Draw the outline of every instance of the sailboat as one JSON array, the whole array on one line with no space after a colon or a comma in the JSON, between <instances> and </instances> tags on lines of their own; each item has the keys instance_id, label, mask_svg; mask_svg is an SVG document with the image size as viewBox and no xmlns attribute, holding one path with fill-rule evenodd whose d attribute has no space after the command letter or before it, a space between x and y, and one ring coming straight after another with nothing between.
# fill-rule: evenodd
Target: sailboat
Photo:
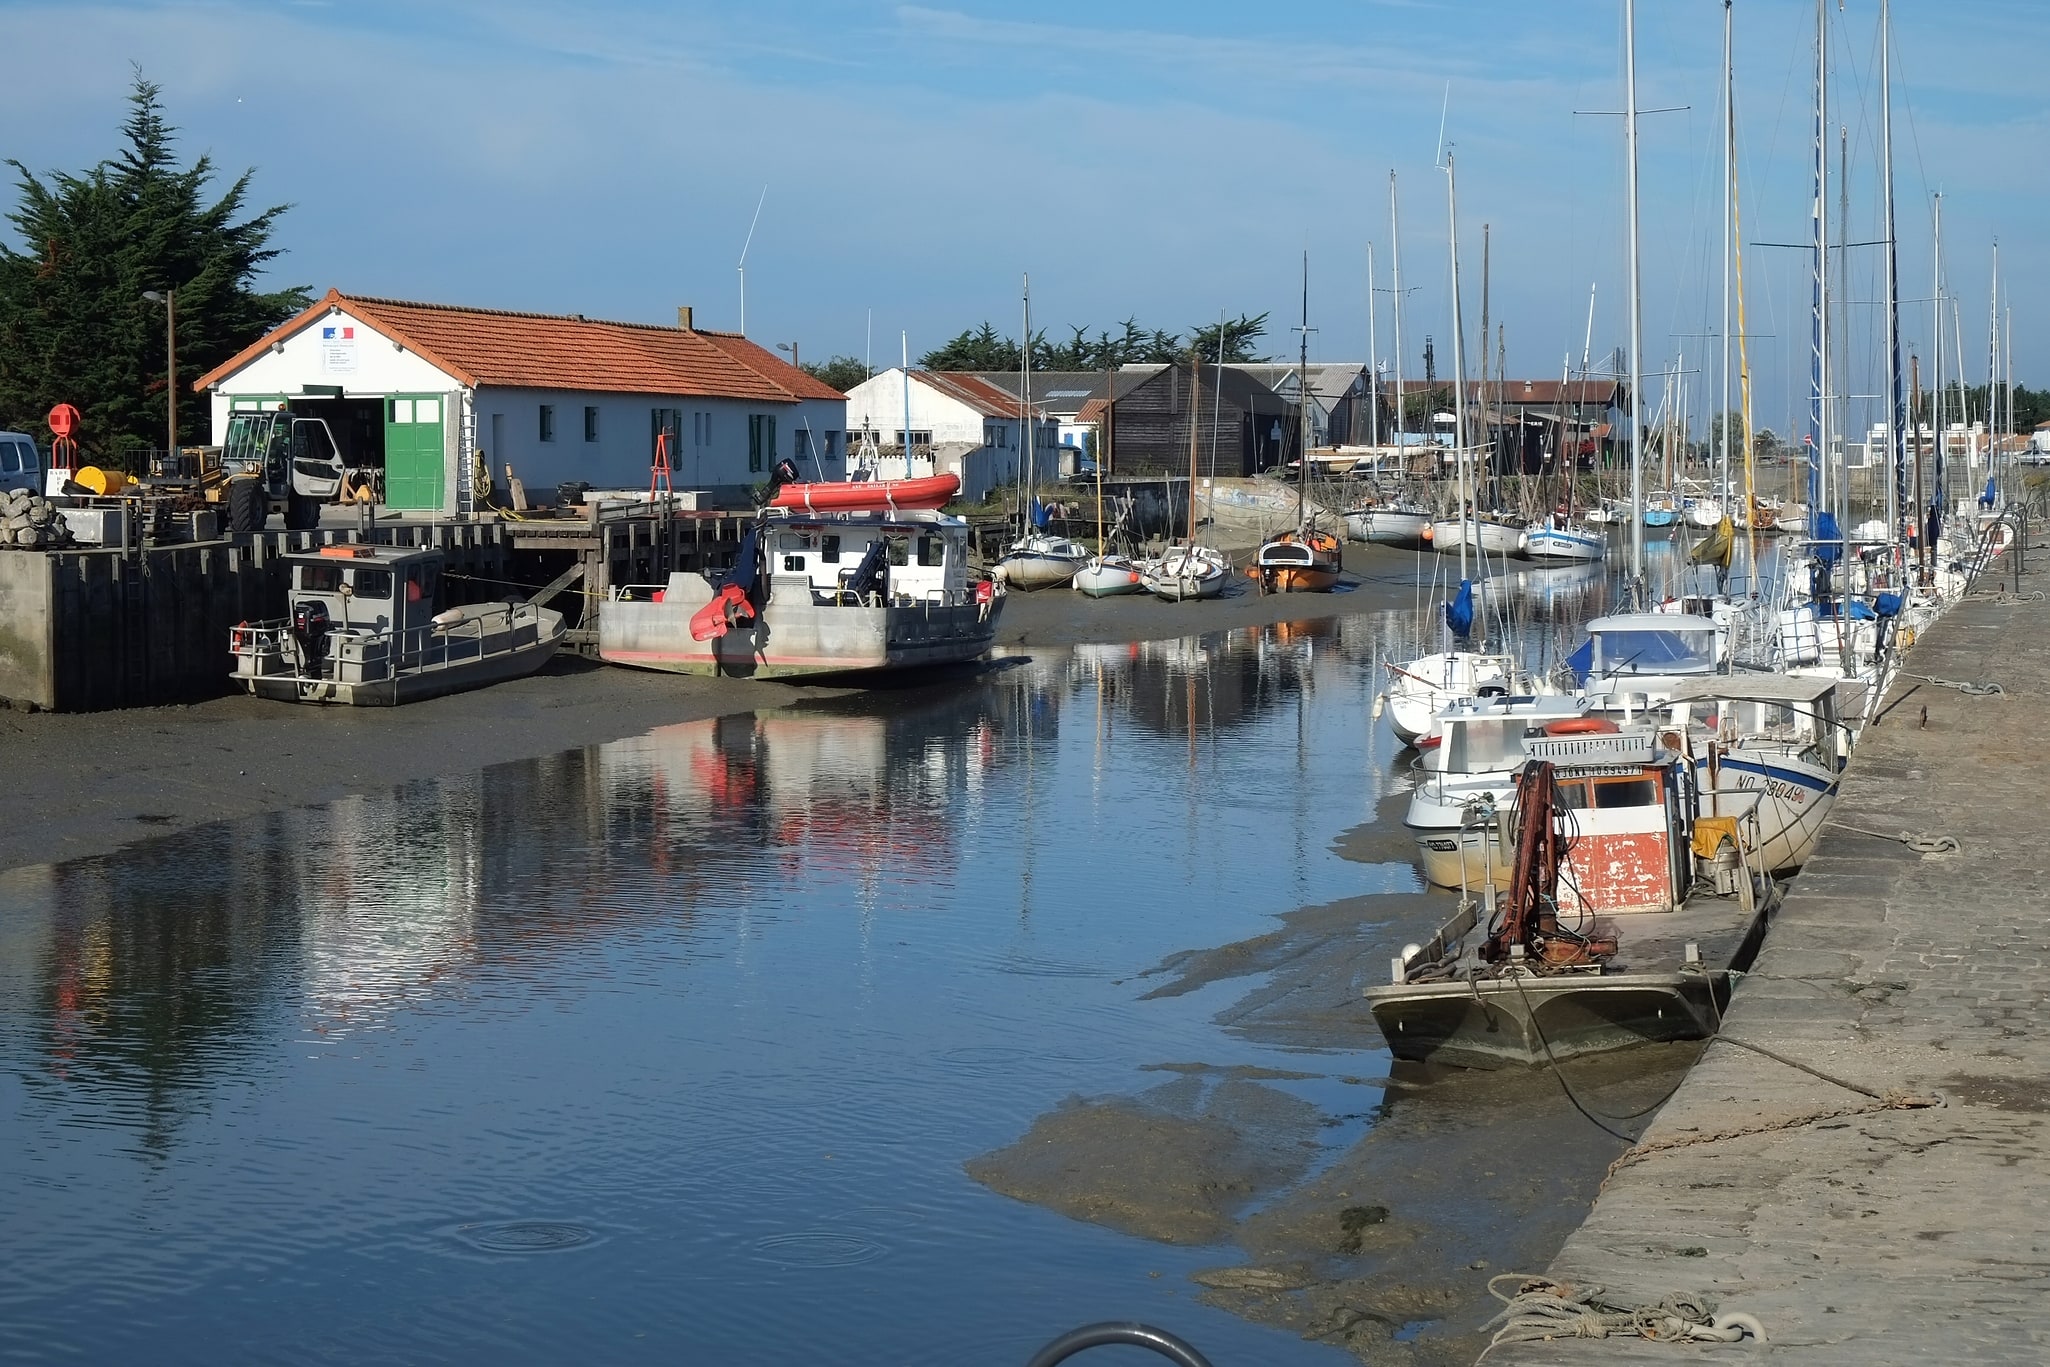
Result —
<instances>
[{"instance_id":1,"label":"sailboat","mask_svg":"<svg viewBox=\"0 0 2050 1367\"><path fill-rule=\"evenodd\" d=\"M1336 587L1342 567L1342 543L1338 537L1314 528L1309 510L1309 380L1307 368L1307 252L1303 264L1303 314L1301 351L1297 380L1299 405L1298 458L1298 517L1296 529L1262 543L1246 573L1257 581L1263 594L1277 592L1327 592Z\"/></svg>"},{"instance_id":2,"label":"sailboat","mask_svg":"<svg viewBox=\"0 0 2050 1367\"><path fill-rule=\"evenodd\" d=\"M996 563L996 574L1007 587L1030 591L1069 583L1091 554L1080 542L1048 534L1048 512L1036 493L1038 429L1031 406L1030 363L1032 344L1028 278L1025 285L1023 311L1023 338L1020 350L1020 447L1021 457L1020 511L1029 528Z\"/></svg>"},{"instance_id":3,"label":"sailboat","mask_svg":"<svg viewBox=\"0 0 2050 1367\"><path fill-rule=\"evenodd\" d=\"M1142 586L1157 597L1174 602L1219 597L1230 580L1231 569L1228 559L1219 551L1201 544L1197 536L1196 491L1198 483L1197 459L1200 382L1200 355L1192 355L1190 397L1190 444L1188 536L1181 544L1167 548L1161 555L1139 565ZM1218 393L1213 420L1213 442L1215 438L1216 413L1221 411L1222 365L1220 360L1217 383Z\"/></svg>"},{"instance_id":4,"label":"sailboat","mask_svg":"<svg viewBox=\"0 0 2050 1367\"><path fill-rule=\"evenodd\" d=\"M1108 541L1105 534L1103 472L1110 455L1114 417L1113 377L1106 371L1106 410L1096 458L1097 552L1073 573L1072 584L1075 590L1093 598L1142 592L1145 588L1139 563L1127 556L1107 553L1106 548L1123 528L1130 502L1122 503Z\"/></svg>"}]
</instances>

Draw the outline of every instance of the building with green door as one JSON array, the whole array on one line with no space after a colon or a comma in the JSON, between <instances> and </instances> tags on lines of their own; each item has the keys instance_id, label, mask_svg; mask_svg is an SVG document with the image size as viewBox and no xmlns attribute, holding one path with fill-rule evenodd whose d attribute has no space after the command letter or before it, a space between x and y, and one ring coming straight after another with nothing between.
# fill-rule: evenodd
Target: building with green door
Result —
<instances>
[{"instance_id":1,"label":"building with green door","mask_svg":"<svg viewBox=\"0 0 2050 1367\"><path fill-rule=\"evenodd\" d=\"M388 300L332 292L196 382L212 399L213 442L219 444L235 411L281 407L326 420L344 460L390 512L445 516L473 513L495 497L479 480L485 472L502 500L508 466L535 500L548 501L560 485L581 484L597 490L648 491L658 457L666 460L673 489L696 492L701 506L742 505L779 459L793 459L806 479L836 480L845 477L846 397L738 334L696 329L689 308L678 309L675 324L643 324Z\"/></svg>"}]
</instances>

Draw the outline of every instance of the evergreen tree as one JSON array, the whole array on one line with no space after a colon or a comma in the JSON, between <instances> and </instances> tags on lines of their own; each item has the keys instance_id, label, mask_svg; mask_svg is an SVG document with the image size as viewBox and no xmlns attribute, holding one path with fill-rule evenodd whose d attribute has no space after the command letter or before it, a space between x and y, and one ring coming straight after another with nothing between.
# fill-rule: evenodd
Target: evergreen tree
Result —
<instances>
[{"instance_id":1,"label":"evergreen tree","mask_svg":"<svg viewBox=\"0 0 2050 1367\"><path fill-rule=\"evenodd\" d=\"M84 415L81 443L88 460L136 468L144 451L164 444L167 357L163 304L143 300L144 291L176 291L179 428L181 444L202 444L208 436L209 402L191 383L308 303L308 291L297 287L266 293L254 289L255 275L280 252L268 245L284 204L242 219L254 170L246 171L210 204L207 199L216 168L208 155L180 168L172 156L176 130L165 119L159 87L136 72L120 153L77 175L56 170L40 178L15 159L5 163L17 173L18 204L9 215L20 248L0 241L0 427L43 434L47 410L68 401Z\"/></svg>"},{"instance_id":2,"label":"evergreen tree","mask_svg":"<svg viewBox=\"0 0 2050 1367\"><path fill-rule=\"evenodd\" d=\"M824 362L804 362L800 368L814 378L844 393L861 384L869 377L868 368L860 358L844 355L836 355Z\"/></svg>"}]
</instances>

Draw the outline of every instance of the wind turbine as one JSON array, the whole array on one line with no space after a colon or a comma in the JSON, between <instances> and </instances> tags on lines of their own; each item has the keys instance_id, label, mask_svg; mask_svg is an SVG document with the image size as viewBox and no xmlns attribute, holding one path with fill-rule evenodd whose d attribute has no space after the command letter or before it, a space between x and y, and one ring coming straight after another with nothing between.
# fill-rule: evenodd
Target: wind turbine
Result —
<instances>
[{"instance_id":1,"label":"wind turbine","mask_svg":"<svg viewBox=\"0 0 2050 1367\"><path fill-rule=\"evenodd\" d=\"M765 184L744 243L737 267L739 276L740 306L740 332L743 338L746 334L745 297L745 259L751 244L752 236L758 224L760 213L765 202L767 186Z\"/></svg>"}]
</instances>

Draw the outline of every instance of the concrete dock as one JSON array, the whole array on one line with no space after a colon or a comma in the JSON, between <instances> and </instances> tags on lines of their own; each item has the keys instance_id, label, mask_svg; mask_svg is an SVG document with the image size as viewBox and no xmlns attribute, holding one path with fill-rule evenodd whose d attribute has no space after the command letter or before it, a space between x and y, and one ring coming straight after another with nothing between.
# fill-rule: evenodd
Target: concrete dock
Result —
<instances>
[{"instance_id":1,"label":"concrete dock","mask_svg":"<svg viewBox=\"0 0 2050 1367\"><path fill-rule=\"evenodd\" d=\"M2040 1364L2050 1360L2050 791L2050 611L2050 551L2029 551L2019 599L2005 558L1911 650L1883 722L1864 736L1820 853L1796 880L1750 976L1738 987L1719 1038L1631 1151L1615 1165L1584 1226L1569 1239L1546 1276L1581 1286L1600 1285L1611 1304L1647 1306L1676 1291L1758 1318L1769 1341L1695 1347L1618 1337L1500 1345L1486 1357L1491 1364L1772 1360L1803 1365L1950 1362ZM1897 837L1956 837L1959 853L1923 853ZM1999 682L2002 696L1974 696L1928 680Z\"/></svg>"}]
</instances>

